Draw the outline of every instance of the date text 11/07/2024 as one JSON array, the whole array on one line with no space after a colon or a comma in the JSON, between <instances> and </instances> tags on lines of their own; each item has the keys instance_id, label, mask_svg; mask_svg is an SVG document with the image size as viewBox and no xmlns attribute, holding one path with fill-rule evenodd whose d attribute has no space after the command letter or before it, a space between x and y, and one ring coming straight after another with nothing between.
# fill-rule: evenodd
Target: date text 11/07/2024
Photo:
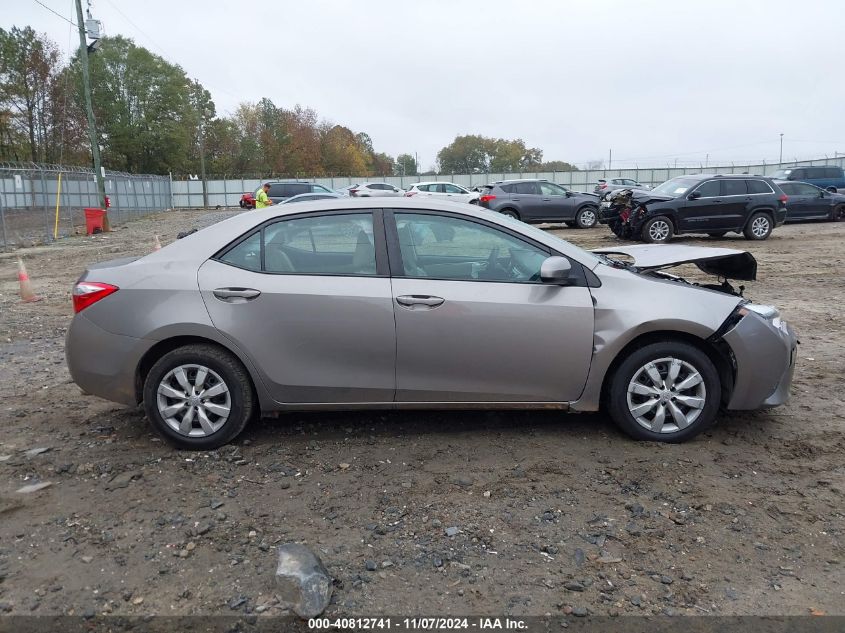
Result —
<instances>
[{"instance_id":1,"label":"date text 11/07/2024","mask_svg":"<svg viewBox=\"0 0 845 633\"><path fill-rule=\"evenodd\" d=\"M525 621L517 618L499 617L477 617L473 618L457 617L414 617L402 618L380 617L356 617L354 618L313 618L308 620L308 628L313 630L334 629L381 630L441 630L452 629L503 630L524 630L528 628Z\"/></svg>"}]
</instances>

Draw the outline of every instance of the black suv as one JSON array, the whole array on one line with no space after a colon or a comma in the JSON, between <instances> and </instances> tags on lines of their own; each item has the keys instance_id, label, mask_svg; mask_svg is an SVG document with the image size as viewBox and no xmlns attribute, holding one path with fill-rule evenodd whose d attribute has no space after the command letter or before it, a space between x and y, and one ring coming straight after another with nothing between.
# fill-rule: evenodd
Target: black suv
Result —
<instances>
[{"instance_id":1,"label":"black suv","mask_svg":"<svg viewBox=\"0 0 845 633\"><path fill-rule=\"evenodd\" d=\"M484 186L480 192L479 202L480 206L526 222L565 222L569 227L590 228L596 225L599 199L596 195L572 191L560 185L545 180L531 179L499 181Z\"/></svg>"},{"instance_id":2,"label":"black suv","mask_svg":"<svg viewBox=\"0 0 845 633\"><path fill-rule=\"evenodd\" d=\"M609 200L602 201L599 220L603 224L610 223L615 233L652 243L661 243L670 240L674 234L705 233L713 237L721 237L730 232L742 233L748 240L763 240L768 238L773 228L784 223L787 213L787 196L770 178L750 175L702 175L681 176L669 180L649 191L634 191L629 209L619 209ZM618 230L620 223L628 224L623 231Z\"/></svg>"},{"instance_id":3,"label":"black suv","mask_svg":"<svg viewBox=\"0 0 845 633\"><path fill-rule=\"evenodd\" d=\"M274 204L290 197L307 193L333 193L331 189L319 184L302 181L269 181L270 189L268 196Z\"/></svg>"}]
</instances>

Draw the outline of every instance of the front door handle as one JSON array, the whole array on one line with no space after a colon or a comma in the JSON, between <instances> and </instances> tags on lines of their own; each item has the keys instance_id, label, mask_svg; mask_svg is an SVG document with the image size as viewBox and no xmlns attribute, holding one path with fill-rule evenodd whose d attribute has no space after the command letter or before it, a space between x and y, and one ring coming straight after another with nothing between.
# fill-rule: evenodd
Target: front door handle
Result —
<instances>
[{"instance_id":1,"label":"front door handle","mask_svg":"<svg viewBox=\"0 0 845 633\"><path fill-rule=\"evenodd\" d=\"M220 288L213 290L213 293L216 298L229 303L244 303L260 296L261 292L255 289L231 287L229 288Z\"/></svg>"},{"instance_id":2,"label":"front door handle","mask_svg":"<svg viewBox=\"0 0 845 633\"><path fill-rule=\"evenodd\" d=\"M444 299L440 297L425 295L404 295L396 297L396 301L401 305L408 307L419 306L425 306L433 308L439 306L444 303Z\"/></svg>"}]
</instances>

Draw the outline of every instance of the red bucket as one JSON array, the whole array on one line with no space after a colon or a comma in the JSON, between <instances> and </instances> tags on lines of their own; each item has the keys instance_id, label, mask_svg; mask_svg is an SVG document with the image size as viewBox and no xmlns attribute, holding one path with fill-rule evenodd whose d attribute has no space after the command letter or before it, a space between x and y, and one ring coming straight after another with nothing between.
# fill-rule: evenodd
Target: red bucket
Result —
<instances>
[{"instance_id":1,"label":"red bucket","mask_svg":"<svg viewBox=\"0 0 845 633\"><path fill-rule=\"evenodd\" d=\"M105 210L96 208L84 208L87 234L90 235L96 233L104 232L104 226Z\"/></svg>"}]
</instances>

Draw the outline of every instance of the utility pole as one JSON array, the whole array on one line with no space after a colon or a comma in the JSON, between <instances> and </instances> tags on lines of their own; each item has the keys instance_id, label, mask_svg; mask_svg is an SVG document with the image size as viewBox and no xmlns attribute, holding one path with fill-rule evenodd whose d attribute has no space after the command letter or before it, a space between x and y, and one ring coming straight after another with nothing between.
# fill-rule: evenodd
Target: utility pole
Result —
<instances>
[{"instance_id":1,"label":"utility pole","mask_svg":"<svg viewBox=\"0 0 845 633\"><path fill-rule=\"evenodd\" d=\"M94 164L95 176L101 209L106 210L104 229L109 230L108 218L105 200L105 185L103 176L97 132L92 103L88 59L88 47L85 26L81 4L81 0L76 0L77 18L80 42L79 53L80 62L82 67L83 83L89 136Z\"/></svg>"},{"instance_id":2,"label":"utility pole","mask_svg":"<svg viewBox=\"0 0 845 633\"><path fill-rule=\"evenodd\" d=\"M779 162L779 166L782 166L783 146L783 138L784 134L780 132L780 145Z\"/></svg>"},{"instance_id":3,"label":"utility pole","mask_svg":"<svg viewBox=\"0 0 845 633\"><path fill-rule=\"evenodd\" d=\"M608 167L608 171L612 169L612 149L613 148L609 149Z\"/></svg>"}]
</instances>

